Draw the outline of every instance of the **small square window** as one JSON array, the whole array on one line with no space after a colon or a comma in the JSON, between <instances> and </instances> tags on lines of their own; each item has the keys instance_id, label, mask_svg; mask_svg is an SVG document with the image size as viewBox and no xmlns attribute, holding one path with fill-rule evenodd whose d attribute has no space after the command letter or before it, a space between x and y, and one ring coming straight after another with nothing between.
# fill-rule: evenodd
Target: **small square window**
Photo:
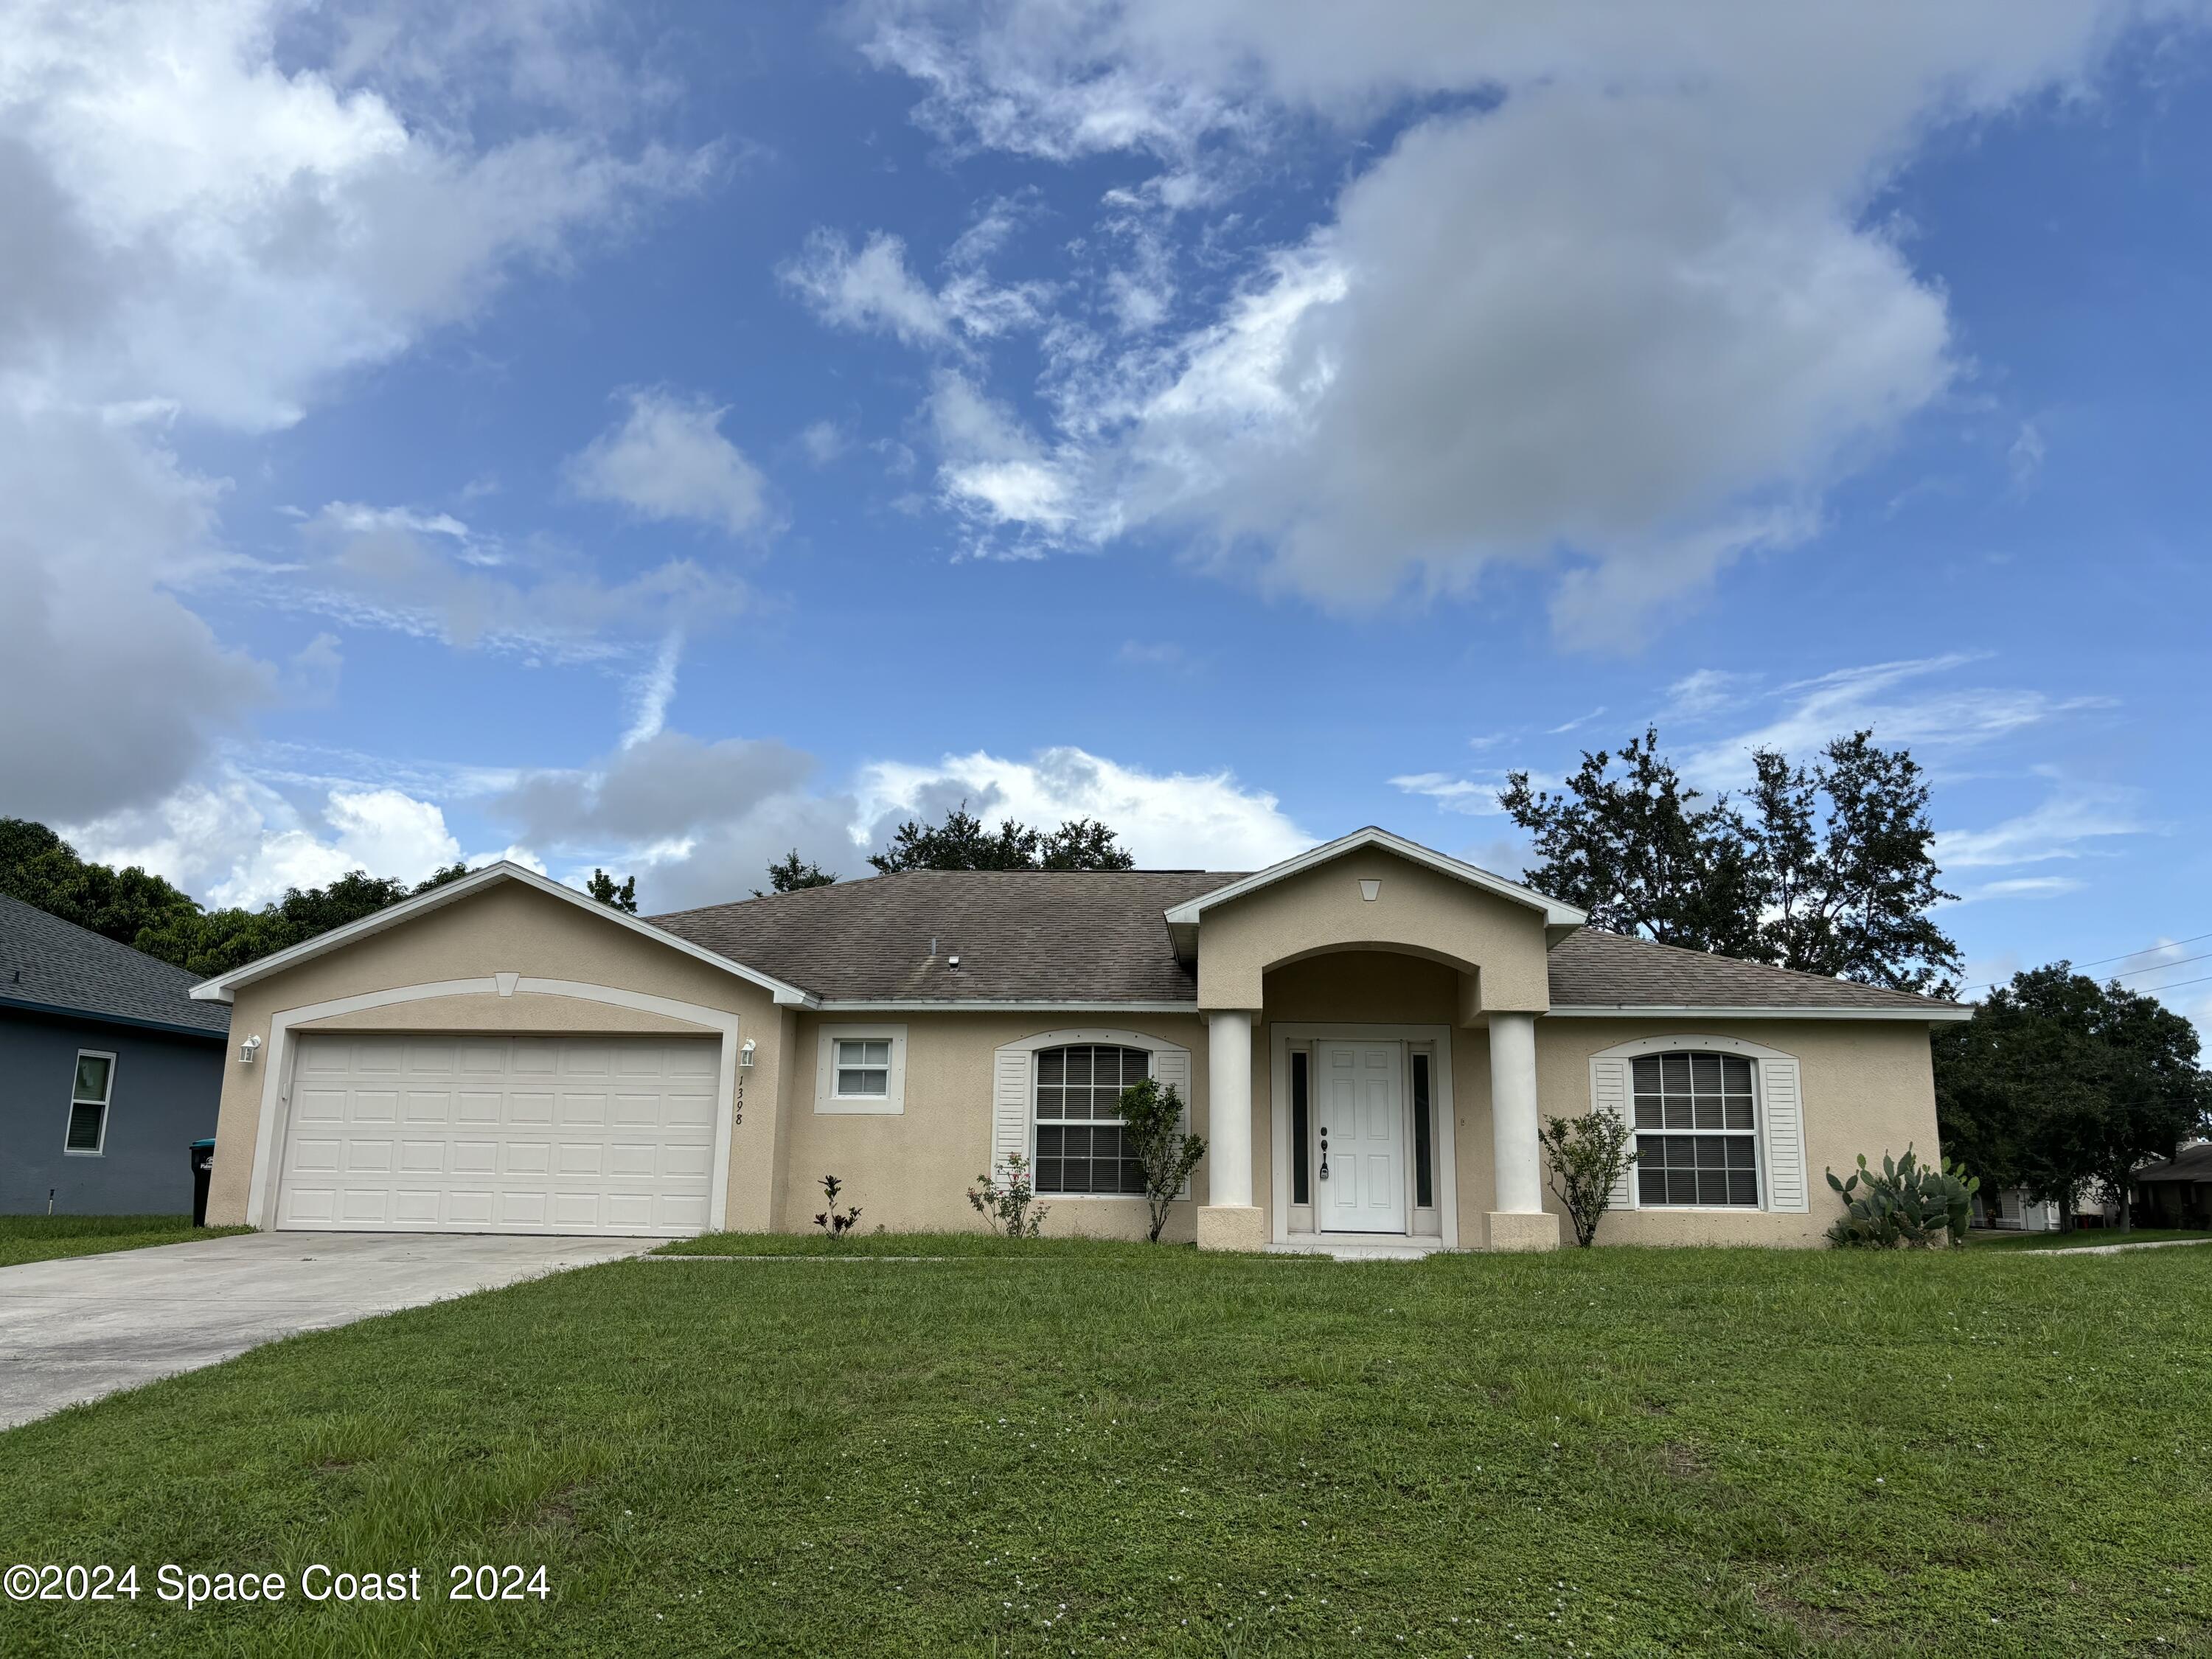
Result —
<instances>
[{"instance_id":1,"label":"small square window","mask_svg":"<svg viewBox=\"0 0 2212 1659\"><path fill-rule=\"evenodd\" d=\"M816 1107L817 1112L897 1115L903 1111L903 1027L848 1027L823 1030L818 1053Z\"/></svg>"}]
</instances>

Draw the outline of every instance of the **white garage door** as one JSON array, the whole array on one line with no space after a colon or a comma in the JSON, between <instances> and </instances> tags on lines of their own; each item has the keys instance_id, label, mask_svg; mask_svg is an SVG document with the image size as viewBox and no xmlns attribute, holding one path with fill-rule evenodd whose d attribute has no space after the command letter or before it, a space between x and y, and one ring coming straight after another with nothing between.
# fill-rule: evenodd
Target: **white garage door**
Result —
<instances>
[{"instance_id":1,"label":"white garage door","mask_svg":"<svg viewBox=\"0 0 2212 1659\"><path fill-rule=\"evenodd\" d=\"M283 1229L682 1235L707 1228L720 1047L714 1039L307 1036L300 1041L280 1171L276 1224Z\"/></svg>"}]
</instances>

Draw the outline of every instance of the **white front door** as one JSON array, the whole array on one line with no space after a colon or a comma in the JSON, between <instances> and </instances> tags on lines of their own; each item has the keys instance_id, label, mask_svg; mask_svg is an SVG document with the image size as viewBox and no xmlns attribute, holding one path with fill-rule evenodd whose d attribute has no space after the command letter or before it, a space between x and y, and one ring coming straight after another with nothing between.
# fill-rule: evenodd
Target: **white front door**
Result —
<instances>
[{"instance_id":1,"label":"white front door","mask_svg":"<svg viewBox=\"0 0 2212 1659\"><path fill-rule=\"evenodd\" d=\"M1405 1234L1407 1231L1402 1046L1395 1042L1322 1042L1316 1048L1320 1101L1316 1168L1324 1176L1316 1182L1320 1226L1323 1231Z\"/></svg>"}]
</instances>

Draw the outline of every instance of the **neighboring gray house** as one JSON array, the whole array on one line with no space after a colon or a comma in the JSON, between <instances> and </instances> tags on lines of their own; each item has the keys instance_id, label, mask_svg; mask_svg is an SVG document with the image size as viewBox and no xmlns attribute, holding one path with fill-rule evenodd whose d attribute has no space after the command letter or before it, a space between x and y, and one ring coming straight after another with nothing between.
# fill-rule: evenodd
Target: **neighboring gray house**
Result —
<instances>
[{"instance_id":1,"label":"neighboring gray house","mask_svg":"<svg viewBox=\"0 0 2212 1659\"><path fill-rule=\"evenodd\" d=\"M190 998L195 975L12 898L0 896L0 1213L44 1213L51 1204L56 1213L185 1213L192 1207L189 1143L216 1133L228 1010Z\"/></svg>"}]
</instances>

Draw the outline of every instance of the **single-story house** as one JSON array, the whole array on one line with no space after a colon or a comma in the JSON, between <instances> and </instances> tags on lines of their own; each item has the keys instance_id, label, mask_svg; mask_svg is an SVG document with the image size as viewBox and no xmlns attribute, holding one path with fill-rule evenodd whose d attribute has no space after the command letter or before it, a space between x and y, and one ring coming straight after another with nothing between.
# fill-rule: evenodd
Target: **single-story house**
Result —
<instances>
[{"instance_id":1,"label":"single-story house","mask_svg":"<svg viewBox=\"0 0 2212 1659\"><path fill-rule=\"evenodd\" d=\"M2147 1165L2135 1171L2136 1221L2138 1225L2202 1229L2212 1224L2212 1141L2184 1147L2171 1159Z\"/></svg>"},{"instance_id":2,"label":"single-story house","mask_svg":"<svg viewBox=\"0 0 2212 1659\"><path fill-rule=\"evenodd\" d=\"M186 1213L193 1207L190 1144L216 1133L228 1011L193 998L194 975L11 897L0 896L0 1213Z\"/></svg>"},{"instance_id":3,"label":"single-story house","mask_svg":"<svg viewBox=\"0 0 2212 1659\"><path fill-rule=\"evenodd\" d=\"M640 920L514 865L496 865L201 986L194 995L231 1004L231 1033L210 1218L278 1228L637 1233L806 1229L832 1173L873 1224L897 1230L980 1227L965 1193L981 1171L1028 1157L1057 1232L1138 1236L1146 1217L1115 1112L1121 1087L1146 1075L1177 1087L1207 1148L1170 1235L1215 1249L1320 1248L1353 1240L1417 1248L1553 1249L1562 1232L1537 1138L1542 1116L1612 1109L1634 1122L1641 1158L1603 1225L1604 1242L1813 1243L1832 1218L1822 1167L1936 1144L1929 1028L1969 1011L1901 993L1665 947L1585 927L1583 913L1512 882L1371 827L1256 872L910 872Z\"/></svg>"}]
</instances>

